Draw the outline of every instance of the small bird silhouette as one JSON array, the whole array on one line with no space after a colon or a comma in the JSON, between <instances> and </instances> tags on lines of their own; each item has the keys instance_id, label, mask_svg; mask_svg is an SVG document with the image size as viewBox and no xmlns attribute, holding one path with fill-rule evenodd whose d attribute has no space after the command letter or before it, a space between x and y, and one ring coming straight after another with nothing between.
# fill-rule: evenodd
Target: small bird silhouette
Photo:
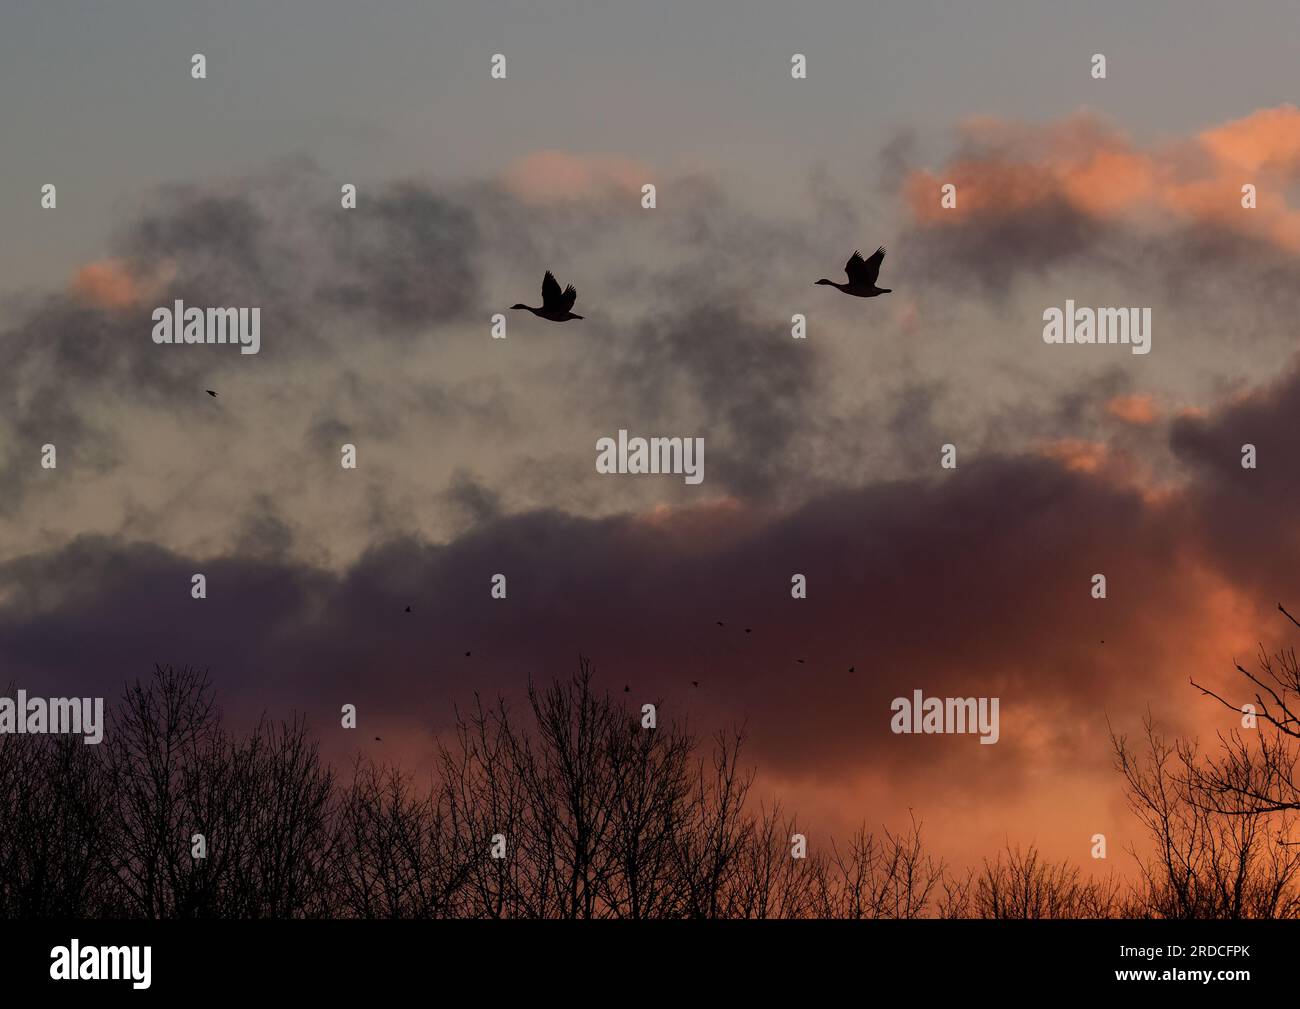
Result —
<instances>
[{"instance_id":1,"label":"small bird silhouette","mask_svg":"<svg viewBox=\"0 0 1300 1009\"><path fill-rule=\"evenodd\" d=\"M409 605L405 607L405 612L407 613L411 613L412 611L411 607Z\"/></svg>"},{"instance_id":2,"label":"small bird silhouette","mask_svg":"<svg viewBox=\"0 0 1300 1009\"><path fill-rule=\"evenodd\" d=\"M466 651L465 653L465 657L470 657L471 655L471 651Z\"/></svg>"},{"instance_id":3,"label":"small bird silhouette","mask_svg":"<svg viewBox=\"0 0 1300 1009\"><path fill-rule=\"evenodd\" d=\"M549 270L545 274L542 286L542 294L543 304L536 308L519 303L511 306L511 310L526 310L541 318L558 322L573 320L580 320L584 318L571 312L577 296L577 292L573 285L569 285L561 292L558 282Z\"/></svg>"},{"instance_id":4,"label":"small bird silhouette","mask_svg":"<svg viewBox=\"0 0 1300 1009\"><path fill-rule=\"evenodd\" d=\"M699 681L692 681L692 685L697 688L699 687Z\"/></svg>"},{"instance_id":5,"label":"small bird silhouette","mask_svg":"<svg viewBox=\"0 0 1300 1009\"><path fill-rule=\"evenodd\" d=\"M892 293L892 289L882 289L875 286L886 250L882 245L870 258L865 260L856 249L846 264L845 270L849 283L841 284L824 278L816 281L816 285L827 285L832 286L847 294L857 297L872 297L887 293Z\"/></svg>"},{"instance_id":6,"label":"small bird silhouette","mask_svg":"<svg viewBox=\"0 0 1300 1009\"><path fill-rule=\"evenodd\" d=\"M800 664L804 664L805 662L804 658L800 658L796 661Z\"/></svg>"},{"instance_id":7,"label":"small bird silhouette","mask_svg":"<svg viewBox=\"0 0 1300 1009\"><path fill-rule=\"evenodd\" d=\"M376 736L374 739L376 741L382 741L381 737Z\"/></svg>"},{"instance_id":8,"label":"small bird silhouette","mask_svg":"<svg viewBox=\"0 0 1300 1009\"><path fill-rule=\"evenodd\" d=\"M720 621L716 621L717 625L717 626L722 627L726 625L723 622L719 620Z\"/></svg>"},{"instance_id":9,"label":"small bird silhouette","mask_svg":"<svg viewBox=\"0 0 1300 1009\"><path fill-rule=\"evenodd\" d=\"M748 634L752 632L752 628L745 628L745 633Z\"/></svg>"},{"instance_id":10,"label":"small bird silhouette","mask_svg":"<svg viewBox=\"0 0 1300 1009\"><path fill-rule=\"evenodd\" d=\"M630 692L630 686L625 685L625 693Z\"/></svg>"},{"instance_id":11,"label":"small bird silhouette","mask_svg":"<svg viewBox=\"0 0 1300 1009\"><path fill-rule=\"evenodd\" d=\"M848 670L851 674L855 672L855 666L850 666Z\"/></svg>"},{"instance_id":12,"label":"small bird silhouette","mask_svg":"<svg viewBox=\"0 0 1300 1009\"><path fill-rule=\"evenodd\" d=\"M215 391L211 390L205 390L209 396L213 397L217 397L217 393Z\"/></svg>"}]
</instances>

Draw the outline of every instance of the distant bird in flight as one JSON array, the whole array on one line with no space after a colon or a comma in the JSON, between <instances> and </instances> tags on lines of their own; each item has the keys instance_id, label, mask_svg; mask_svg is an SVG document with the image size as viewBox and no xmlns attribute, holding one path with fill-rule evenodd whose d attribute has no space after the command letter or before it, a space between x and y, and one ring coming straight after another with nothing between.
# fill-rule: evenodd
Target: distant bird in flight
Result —
<instances>
[{"instance_id":1,"label":"distant bird in flight","mask_svg":"<svg viewBox=\"0 0 1300 1009\"><path fill-rule=\"evenodd\" d=\"M383 741L380 739L382 738L377 736L373 738L376 741Z\"/></svg>"},{"instance_id":2,"label":"distant bird in flight","mask_svg":"<svg viewBox=\"0 0 1300 1009\"><path fill-rule=\"evenodd\" d=\"M576 300L577 292L572 283L562 291L552 273L548 270L545 274L542 286L543 306L536 308L522 304L511 305L512 310L526 310L541 318L558 322L585 318L579 315L573 314L571 310Z\"/></svg>"},{"instance_id":3,"label":"distant bird in flight","mask_svg":"<svg viewBox=\"0 0 1300 1009\"><path fill-rule=\"evenodd\" d=\"M209 396L216 398L217 394L214 390L205 390Z\"/></svg>"},{"instance_id":4,"label":"distant bird in flight","mask_svg":"<svg viewBox=\"0 0 1300 1009\"><path fill-rule=\"evenodd\" d=\"M631 692L630 691L630 686L625 685L625 689L624 687L625 693Z\"/></svg>"},{"instance_id":5,"label":"distant bird in flight","mask_svg":"<svg viewBox=\"0 0 1300 1009\"><path fill-rule=\"evenodd\" d=\"M891 293L891 289L882 289L875 286L886 250L882 245L870 258L865 260L856 249L846 264L845 270L849 283L841 284L824 278L816 281L816 285L827 285L832 286L847 294L858 297L872 297L886 293Z\"/></svg>"},{"instance_id":6,"label":"distant bird in flight","mask_svg":"<svg viewBox=\"0 0 1300 1009\"><path fill-rule=\"evenodd\" d=\"M692 681L692 685L697 688L698 688L699 684L699 681Z\"/></svg>"},{"instance_id":7,"label":"distant bird in flight","mask_svg":"<svg viewBox=\"0 0 1300 1009\"><path fill-rule=\"evenodd\" d=\"M410 606L409 605L405 607L405 612L408 613L412 612L412 610Z\"/></svg>"},{"instance_id":8,"label":"distant bird in flight","mask_svg":"<svg viewBox=\"0 0 1300 1009\"><path fill-rule=\"evenodd\" d=\"M470 657L471 655L471 651L466 651L465 653L465 657Z\"/></svg>"},{"instance_id":9,"label":"distant bird in flight","mask_svg":"<svg viewBox=\"0 0 1300 1009\"><path fill-rule=\"evenodd\" d=\"M716 621L717 625L717 626L721 627L725 626L723 621Z\"/></svg>"}]
</instances>

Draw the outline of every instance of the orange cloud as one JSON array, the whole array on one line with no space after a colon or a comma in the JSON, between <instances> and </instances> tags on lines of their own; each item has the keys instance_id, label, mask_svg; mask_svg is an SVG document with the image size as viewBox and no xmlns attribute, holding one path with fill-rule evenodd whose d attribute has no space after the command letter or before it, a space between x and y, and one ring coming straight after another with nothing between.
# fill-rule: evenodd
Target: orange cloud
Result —
<instances>
[{"instance_id":1,"label":"orange cloud","mask_svg":"<svg viewBox=\"0 0 1300 1009\"><path fill-rule=\"evenodd\" d=\"M76 271L71 283L72 290L79 296L97 307L116 309L127 308L139 302L142 293L139 286L121 260L107 259L90 263Z\"/></svg>"},{"instance_id":2,"label":"orange cloud","mask_svg":"<svg viewBox=\"0 0 1300 1009\"><path fill-rule=\"evenodd\" d=\"M962 153L940 171L917 170L904 182L904 195L916 220L937 226L977 216L1008 216L1059 200L1091 219L1167 220L1206 223L1254 236L1290 251L1300 252L1300 208L1290 207L1286 190L1300 175L1300 108L1289 104L1257 111L1183 139L1143 148L1093 114L1081 113L1057 123L1034 126L981 117L962 124ZM948 182L957 186L957 208L942 209L939 189ZM1243 185L1256 186L1257 208L1242 208Z\"/></svg>"},{"instance_id":3,"label":"orange cloud","mask_svg":"<svg viewBox=\"0 0 1300 1009\"><path fill-rule=\"evenodd\" d=\"M1113 416L1129 424L1142 425L1152 424L1158 419L1159 413L1153 396L1149 394L1135 394L1131 395L1117 396L1106 403L1106 410Z\"/></svg>"},{"instance_id":4,"label":"orange cloud","mask_svg":"<svg viewBox=\"0 0 1300 1009\"><path fill-rule=\"evenodd\" d=\"M1035 451L1040 457L1052 460L1069 472L1084 474L1112 487L1136 493L1150 506L1160 506L1172 500L1179 490L1179 486L1159 478L1150 466L1132 453L1103 441L1078 438L1060 438L1039 442ZM1129 410L1129 416L1124 418L1128 423L1145 424L1154 422L1156 412L1148 396L1115 397L1106 408L1117 415L1118 410Z\"/></svg>"},{"instance_id":5,"label":"orange cloud","mask_svg":"<svg viewBox=\"0 0 1300 1009\"><path fill-rule=\"evenodd\" d=\"M1061 439L1044 444L1039 449L1043 456L1060 462L1067 470L1092 474L1099 472L1108 460L1108 450L1106 444L1080 439Z\"/></svg>"},{"instance_id":6,"label":"orange cloud","mask_svg":"<svg viewBox=\"0 0 1300 1009\"><path fill-rule=\"evenodd\" d=\"M1275 108L1259 110L1245 117L1203 132L1199 136L1200 142L1220 163L1253 172L1275 172L1292 177L1300 173L1300 109L1290 104Z\"/></svg>"},{"instance_id":7,"label":"orange cloud","mask_svg":"<svg viewBox=\"0 0 1300 1009\"><path fill-rule=\"evenodd\" d=\"M177 271L176 263L169 259L159 261L142 270L119 259L108 258L89 263L76 271L69 285L74 294L96 307L118 310L128 308L153 298L173 280Z\"/></svg>"},{"instance_id":8,"label":"orange cloud","mask_svg":"<svg viewBox=\"0 0 1300 1009\"><path fill-rule=\"evenodd\" d=\"M502 179L507 189L528 203L551 203L597 196L638 191L651 177L651 170L642 163L624 157L607 155L574 155L558 151L549 150L531 153L512 164L503 174Z\"/></svg>"}]
</instances>

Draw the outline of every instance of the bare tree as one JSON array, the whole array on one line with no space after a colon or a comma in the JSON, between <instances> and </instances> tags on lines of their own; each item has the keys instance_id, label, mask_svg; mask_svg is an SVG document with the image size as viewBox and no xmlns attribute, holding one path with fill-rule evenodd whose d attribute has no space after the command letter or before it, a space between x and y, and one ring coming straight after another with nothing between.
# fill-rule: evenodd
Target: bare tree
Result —
<instances>
[{"instance_id":1,"label":"bare tree","mask_svg":"<svg viewBox=\"0 0 1300 1009\"><path fill-rule=\"evenodd\" d=\"M241 740L230 737L221 724L207 676L190 668L158 667L152 680L129 685L119 708L103 753L103 779L112 799L112 828L102 833L103 857L120 914L143 917L291 917L324 911L321 894L328 808L333 786L332 773L323 766L303 720L276 725L263 720Z\"/></svg>"},{"instance_id":2,"label":"bare tree","mask_svg":"<svg viewBox=\"0 0 1300 1009\"><path fill-rule=\"evenodd\" d=\"M992 861L985 859L982 871L977 874L972 902L972 916L988 919L1112 918L1121 905L1120 886L1113 876L1100 879L1085 879L1079 868L1067 862L1054 863L1044 859L1036 847L1031 845L1026 851L1009 846Z\"/></svg>"},{"instance_id":3,"label":"bare tree","mask_svg":"<svg viewBox=\"0 0 1300 1009\"><path fill-rule=\"evenodd\" d=\"M208 828L209 858L214 848L228 853L218 874L206 860L201 860L209 876L216 876L220 913L231 918L287 918L326 913L323 889L326 884L329 804L334 788L333 773L320 763L316 744L308 738L306 721L299 719L275 724L262 719L246 738L206 755L195 769L196 779L188 791L192 795L219 794L221 801L216 807L187 809L192 822Z\"/></svg>"},{"instance_id":4,"label":"bare tree","mask_svg":"<svg viewBox=\"0 0 1300 1009\"><path fill-rule=\"evenodd\" d=\"M823 855L815 851L800 858L792 858L792 847L796 835L801 833L795 817L784 815L780 804L776 803L769 809L761 807L757 815L748 817L743 828L743 841L721 906L726 909L726 916L758 919L777 918L801 918L817 915L826 887L826 861Z\"/></svg>"},{"instance_id":5,"label":"bare tree","mask_svg":"<svg viewBox=\"0 0 1300 1009\"><path fill-rule=\"evenodd\" d=\"M194 912L190 873L202 873L188 854L193 824L187 815L186 782L193 782L194 767L224 743L207 676L189 668L156 667L153 682L129 685L103 747L107 779L114 798L118 828L107 835L105 853L127 915L153 918L170 917Z\"/></svg>"},{"instance_id":6,"label":"bare tree","mask_svg":"<svg viewBox=\"0 0 1300 1009\"><path fill-rule=\"evenodd\" d=\"M101 854L111 822L102 767L92 748L78 739L6 735L0 737L0 916L22 918L88 916L108 915L114 912L113 895L105 886Z\"/></svg>"},{"instance_id":7,"label":"bare tree","mask_svg":"<svg viewBox=\"0 0 1300 1009\"><path fill-rule=\"evenodd\" d=\"M1297 763L1300 759L1300 669L1294 648L1280 650L1270 657L1261 643L1258 657L1260 672L1253 672L1236 663L1236 669L1245 679L1252 696L1248 703L1234 704L1192 680L1202 694L1216 699L1238 717L1248 713L1254 724L1249 730L1220 734L1220 752L1217 758L1196 769L1197 798L1208 808L1225 815L1253 818L1300 810L1300 783L1296 781ZM1278 609L1292 624L1300 626L1287 610L1279 604Z\"/></svg>"},{"instance_id":8,"label":"bare tree","mask_svg":"<svg viewBox=\"0 0 1300 1009\"><path fill-rule=\"evenodd\" d=\"M1130 914L1179 919L1295 917L1300 910L1295 883L1300 864L1300 852L1273 836L1269 817L1260 811L1246 816L1232 806L1225 810L1221 804L1233 793L1222 791L1218 782L1224 764L1203 760L1194 741L1171 742L1161 736L1149 713L1144 720L1145 753L1135 753L1124 737L1111 734L1118 768L1124 774L1129 804L1153 841L1153 855L1130 850L1139 867L1141 887ZM1238 740L1220 737L1227 751L1224 761L1231 763ZM1283 813L1272 818L1281 822Z\"/></svg>"},{"instance_id":9,"label":"bare tree","mask_svg":"<svg viewBox=\"0 0 1300 1009\"><path fill-rule=\"evenodd\" d=\"M739 756L743 741L743 730L735 729L730 734L719 732L707 764L701 757L693 777L690 797L674 837L674 866L681 890L682 912L685 917L710 919L740 916L734 877L741 867L740 859L753 831L752 821L746 813L746 802L755 774L740 770Z\"/></svg>"},{"instance_id":10,"label":"bare tree","mask_svg":"<svg viewBox=\"0 0 1300 1009\"><path fill-rule=\"evenodd\" d=\"M675 842L678 828L688 817L687 807L691 799L691 757L696 742L684 729L674 724L650 729L643 728L636 715L614 718L609 739L616 783L608 841L609 866L604 876L603 909L613 916L633 919L674 917L681 912L681 892L675 872Z\"/></svg>"},{"instance_id":11,"label":"bare tree","mask_svg":"<svg viewBox=\"0 0 1300 1009\"><path fill-rule=\"evenodd\" d=\"M1154 843L1135 855L1139 881L1126 892L1113 876L1087 879L1078 866L1045 860L1036 848L1008 848L977 870L955 873L926 850L917 820L901 832L860 828L844 842L824 837L797 859L790 850L801 829L792 813L750 799L755 773L741 762L744 728L719 733L703 746L682 724L643 724L642 713L597 688L594 668L583 659L572 680L529 689L522 713L478 697L440 746L433 779L423 787L398 769L359 758L346 785L321 760L304 720L260 721L239 737L224 729L206 674L166 666L127 687L101 747L42 736L0 736L0 914L15 916L473 918L1026 918L1138 916L1220 918L1300 916L1300 847L1290 837L1295 809L1296 708L1300 679L1293 653L1283 653L1253 676L1262 731L1220 735L1220 754L1204 758L1193 741L1165 741L1147 717L1145 748L1138 752L1121 736L1110 737L1130 803ZM204 837L202 858L190 850L196 833Z\"/></svg>"},{"instance_id":12,"label":"bare tree","mask_svg":"<svg viewBox=\"0 0 1300 1009\"><path fill-rule=\"evenodd\" d=\"M868 832L864 823L842 848L833 841L827 889L821 910L822 916L837 918L915 918L928 916L933 909L932 899L945 879L945 863L925 854L920 825L914 818L907 831L896 834L885 829L879 838Z\"/></svg>"},{"instance_id":13,"label":"bare tree","mask_svg":"<svg viewBox=\"0 0 1300 1009\"><path fill-rule=\"evenodd\" d=\"M526 831L522 842L526 855L553 875L554 914L561 918L593 918L599 912L601 895L608 890L612 827L625 768L621 766L620 723L628 716L605 698L598 697L592 689L592 668L582 659L580 673L569 683L555 683L542 690L529 685L528 697L536 728L536 741L523 734L512 734L514 772L521 776L525 789Z\"/></svg>"},{"instance_id":14,"label":"bare tree","mask_svg":"<svg viewBox=\"0 0 1300 1009\"><path fill-rule=\"evenodd\" d=\"M459 846L468 853L467 881L461 904L465 913L494 917L669 917L688 913L695 882L682 882L683 846L705 836L715 826L700 801L707 790L692 774L693 737L675 725L644 729L637 716L594 687L594 669L583 659L573 680L528 690L529 728L522 727L503 701L488 709L479 698L472 712L458 716L454 744L442 746L440 760L445 803ZM734 818L739 808L724 787L724 817ZM494 837L506 848L506 858L487 858Z\"/></svg>"},{"instance_id":15,"label":"bare tree","mask_svg":"<svg viewBox=\"0 0 1300 1009\"><path fill-rule=\"evenodd\" d=\"M385 768L357 760L351 785L342 793L332 819L329 880L335 896L338 913L361 918L442 918L454 915L456 896L468 877L469 852L461 848L444 805L446 792L435 786L421 792L397 768Z\"/></svg>"},{"instance_id":16,"label":"bare tree","mask_svg":"<svg viewBox=\"0 0 1300 1009\"><path fill-rule=\"evenodd\" d=\"M554 878L549 861L536 864L520 856L526 804L524 780L512 770L523 748L514 739L507 705L499 699L495 708L486 708L476 694L474 709L467 715L458 714L453 744L440 743L441 788L454 845L465 854L465 883L454 902L456 916L493 918L508 917L543 917L549 903Z\"/></svg>"}]
</instances>

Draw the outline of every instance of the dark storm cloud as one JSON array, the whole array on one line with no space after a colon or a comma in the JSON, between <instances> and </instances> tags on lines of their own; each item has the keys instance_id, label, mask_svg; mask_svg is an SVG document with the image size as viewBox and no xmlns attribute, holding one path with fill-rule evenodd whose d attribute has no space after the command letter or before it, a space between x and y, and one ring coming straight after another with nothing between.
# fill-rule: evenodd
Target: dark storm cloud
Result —
<instances>
[{"instance_id":1,"label":"dark storm cloud","mask_svg":"<svg viewBox=\"0 0 1300 1009\"><path fill-rule=\"evenodd\" d=\"M164 187L138 221L132 224L120 243L122 252L145 265L165 259L174 261L186 273L185 281L200 280L219 300L232 294L239 295L256 288L260 279L272 274L278 275L287 265L269 252L271 222L260 212L246 192L212 193L199 186Z\"/></svg>"},{"instance_id":2,"label":"dark storm cloud","mask_svg":"<svg viewBox=\"0 0 1300 1009\"><path fill-rule=\"evenodd\" d=\"M157 410L161 423L180 423L180 411L193 403L196 389L223 387L223 376L253 365L239 353L197 353L152 343L152 309L181 300L189 307L242 306L260 308L264 338L257 362L287 365L336 352L347 341L399 338L464 317L478 296L477 241L470 212L422 186L402 183L364 193L373 204L365 215L340 209L336 185L309 164L290 161L273 172L224 185L165 187L152 195L144 211L120 229L110 248L139 294L126 304L102 305L76 291L10 300L0 338L0 352L8 364L0 378L0 419L8 428L1 464L6 488L0 506L9 515L20 505L41 443L56 443L62 465L108 469L117 463L112 413L123 404ZM444 392L431 388L424 397L435 405Z\"/></svg>"},{"instance_id":3,"label":"dark storm cloud","mask_svg":"<svg viewBox=\"0 0 1300 1009\"><path fill-rule=\"evenodd\" d=\"M1210 415L1177 418L1171 429L1171 445L1177 457L1191 468L1194 478L1189 496L1198 531L1220 565L1232 572L1234 578L1268 598L1300 604L1300 583L1296 560L1300 555L1300 523L1296 519L1295 503L1300 497L1300 369L1293 367L1272 386L1242 395ZM1254 469L1243 468L1243 447L1253 445L1257 461Z\"/></svg>"},{"instance_id":4,"label":"dark storm cloud","mask_svg":"<svg viewBox=\"0 0 1300 1009\"><path fill-rule=\"evenodd\" d=\"M0 329L0 355L8 364L0 373L0 421L8 430L0 460L0 476L5 490L0 496L0 514L13 515L20 506L29 482L40 478L39 455L41 444L55 443L61 469L104 471L119 462L115 433L91 420L95 413L124 402L149 406L165 413L174 410L207 371L195 356L141 352L150 332L149 308L109 312L79 304L69 297L51 296L13 305L8 311L19 320Z\"/></svg>"},{"instance_id":5,"label":"dark storm cloud","mask_svg":"<svg viewBox=\"0 0 1300 1009\"><path fill-rule=\"evenodd\" d=\"M463 512L473 525L497 518L502 512L500 496L468 472L461 470L454 475L450 485L444 495L446 501Z\"/></svg>"},{"instance_id":6,"label":"dark storm cloud","mask_svg":"<svg viewBox=\"0 0 1300 1009\"><path fill-rule=\"evenodd\" d=\"M906 251L909 277L919 283L929 280L960 288L972 289L983 295L1005 296L1017 280L1027 275L1043 276L1050 269L1072 265L1089 265L1085 257L1119 237L1113 228L1090 219L1062 199L1052 199L1017 212L976 219L954 226L912 228L901 236L897 244Z\"/></svg>"},{"instance_id":7,"label":"dark storm cloud","mask_svg":"<svg viewBox=\"0 0 1300 1009\"><path fill-rule=\"evenodd\" d=\"M97 305L72 292L15 307L2 338L8 357L21 363L9 371L6 419L15 436L4 457L12 481L6 507L17 507L33 441L57 441L67 461L113 466L114 410L123 402L179 417L198 389L238 387L249 368L289 377L298 363L349 360L322 389L305 437L314 450L364 436L392 437L415 406L428 418L513 430L516 404L500 380L424 381L403 403L375 399L355 344L439 340L441 327L473 318L483 323L515 299L531 300L543 267L563 269L597 237L600 248L642 236L643 252L602 263L602 276L577 277L588 322L581 333L552 342L584 380L574 386L574 407L602 428L619 422L624 404L630 423L673 434L686 417L712 440L717 483L734 494L761 494L789 477L805 439L815 434L818 347L789 340L790 307L758 281L775 275L796 277L801 292L822 268L827 230L838 261L853 223L842 213L809 228L765 221L733 203L719 187L697 176L676 180L665 192L675 211L648 217L635 200L615 193L559 205L522 202L501 186L482 183L437 189L414 181L360 189L356 212L338 207L338 184L308 162L290 160L256 176L212 185L164 187L119 231L109 251L140 292L131 304ZM189 306L259 306L264 338L256 359L153 345L151 311L179 299ZM526 278L512 291L485 288L482 261L488 248L498 250L499 268ZM649 303L632 321L618 313L627 297ZM248 409L228 392L221 403L242 418ZM840 204L822 180L822 210ZM16 396L18 382L37 395Z\"/></svg>"},{"instance_id":8,"label":"dark storm cloud","mask_svg":"<svg viewBox=\"0 0 1300 1009\"><path fill-rule=\"evenodd\" d=\"M574 389L573 402L607 435L623 426L633 433L704 436L709 485L746 498L777 494L808 479L810 443L824 436L831 416L824 398L827 352L816 340L798 341L791 339L792 314L813 314L808 295L832 248L834 260L842 261L856 222L851 214L831 213L842 197L814 173L814 218L808 222L768 220L738 206L725 190L705 179L690 176L663 188L660 199L674 204L650 233L655 238L649 268L638 258L610 268L613 287L645 303L631 319L606 320L596 308ZM615 213L633 243L649 226L624 208Z\"/></svg>"},{"instance_id":9,"label":"dark storm cloud","mask_svg":"<svg viewBox=\"0 0 1300 1009\"><path fill-rule=\"evenodd\" d=\"M1062 759L1101 760L1107 709L1130 709L1167 689L1159 635L1152 635L1144 609L1159 604L1194 619L1200 606L1181 566L1181 526L1150 510L1139 496L1042 460L991 459L973 462L940 481L887 484L825 496L786 516L768 519L744 509L708 508L656 518L579 519L554 511L490 518L443 547L407 539L376 546L340 575L295 565L276 553L285 532L270 514L248 532L264 549L237 557L190 559L154 547L88 538L2 566L0 578L12 591L0 616L0 661L27 688L107 692L159 662L207 665L235 713L309 711L333 749L350 743L334 733L339 705L357 702L368 724L440 731L474 689L515 691L526 679L568 675L580 651L592 656L611 690L630 684L638 701L663 696L668 712L704 724L747 718L757 761L768 771L833 779L871 766L899 777L962 767L960 783L999 793L1017 786L1025 753L1054 740ZM890 700L918 688L938 696L1001 696L1002 742L983 748L973 738L912 740L889 733ZM1111 576L1112 598L1103 605L1089 597L1089 578L1099 569ZM791 599L790 578L796 571L808 577L808 599ZM190 598L190 576L207 575L208 599ZM491 576L508 576L508 599L490 598ZM1124 663L1125 676L1106 675L1111 654Z\"/></svg>"},{"instance_id":10,"label":"dark storm cloud","mask_svg":"<svg viewBox=\"0 0 1300 1009\"><path fill-rule=\"evenodd\" d=\"M280 512L268 494L257 494L242 519L242 523L232 552L237 556L259 559L286 559L294 540L293 527Z\"/></svg>"},{"instance_id":11,"label":"dark storm cloud","mask_svg":"<svg viewBox=\"0 0 1300 1009\"><path fill-rule=\"evenodd\" d=\"M381 332L408 331L468 314L479 298L479 277L473 261L480 253L477 229L471 212L417 183L400 183L372 195L365 194L365 212L329 216L325 223L336 264L329 284L319 287L317 294L327 304L369 317Z\"/></svg>"},{"instance_id":12,"label":"dark storm cloud","mask_svg":"<svg viewBox=\"0 0 1300 1009\"><path fill-rule=\"evenodd\" d=\"M815 354L789 336L784 320L754 320L736 303L718 304L716 295L687 298L679 311L650 318L640 324L610 362L609 388L618 401L610 404L606 415L634 433L705 436L709 479L742 496L759 496L791 474L791 445L805 426L805 415L817 412ZM700 416L699 430L682 430L682 417ZM683 411L677 398L685 392L690 409Z\"/></svg>"},{"instance_id":13,"label":"dark storm cloud","mask_svg":"<svg viewBox=\"0 0 1300 1009\"><path fill-rule=\"evenodd\" d=\"M341 209L339 186L309 162L294 161L275 171L228 184L216 193L201 187L169 189L120 239L121 251L140 263L175 262L184 280L202 287L206 296L222 299L260 293L291 298L301 310L313 316L331 317L341 310L370 317L383 331L448 322L464 312L478 293L478 239L470 210L456 203L453 197L416 182L397 182L360 189L365 213Z\"/></svg>"},{"instance_id":14,"label":"dark storm cloud","mask_svg":"<svg viewBox=\"0 0 1300 1009\"><path fill-rule=\"evenodd\" d=\"M161 193L141 218L124 229L120 250L143 270L166 262L177 269L168 294L215 304L259 304L283 332L309 331L313 335L330 319L354 320L374 328L367 336L398 336L463 317L478 297L478 238L471 211L420 182L398 182L360 190L357 211L342 209L340 187L309 162L291 161L275 170L214 191L204 187L172 187Z\"/></svg>"}]
</instances>

